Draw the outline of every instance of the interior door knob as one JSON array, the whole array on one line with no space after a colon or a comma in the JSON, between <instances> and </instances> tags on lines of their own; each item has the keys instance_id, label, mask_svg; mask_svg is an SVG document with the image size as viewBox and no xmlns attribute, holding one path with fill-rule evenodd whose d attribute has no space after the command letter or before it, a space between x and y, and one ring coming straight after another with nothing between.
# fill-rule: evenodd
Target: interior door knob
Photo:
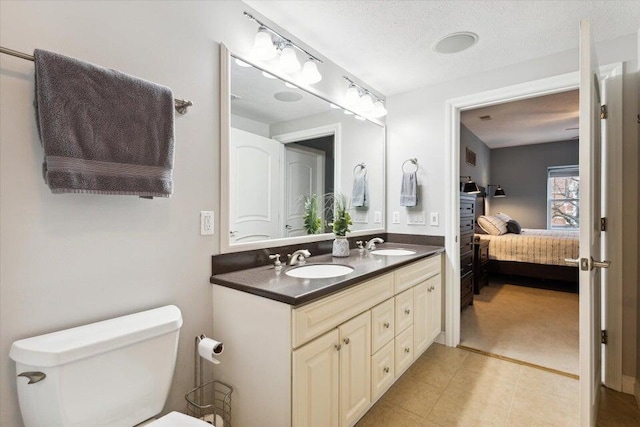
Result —
<instances>
[{"instance_id":1,"label":"interior door knob","mask_svg":"<svg viewBox=\"0 0 640 427\"><path fill-rule=\"evenodd\" d=\"M288 230L291 230L292 228L292 226L288 224L286 226L285 224L285 228Z\"/></svg>"}]
</instances>

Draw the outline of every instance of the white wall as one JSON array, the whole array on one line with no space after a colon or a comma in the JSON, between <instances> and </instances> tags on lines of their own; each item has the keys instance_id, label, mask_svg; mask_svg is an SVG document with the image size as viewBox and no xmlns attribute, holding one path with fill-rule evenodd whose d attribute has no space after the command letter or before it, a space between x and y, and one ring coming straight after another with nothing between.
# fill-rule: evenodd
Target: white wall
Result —
<instances>
[{"instance_id":1,"label":"white wall","mask_svg":"<svg viewBox=\"0 0 640 427\"><path fill-rule=\"evenodd\" d=\"M0 6L0 38L3 46L29 53L35 48L49 49L170 86L177 97L189 99L195 103L187 115L176 117L175 194L169 199L144 200L135 197L50 194L41 177L42 152L32 111L34 63L0 54L0 255L0 426L22 426L15 388L15 366L8 356L11 342L23 338L167 304L176 304L182 309L184 320L174 382L166 409L184 410L184 393L192 387L194 336L212 331L212 294L209 282L211 255L219 251L218 236L204 237L199 236L199 210L219 210L219 42L240 54L247 54L258 26L241 15L249 7L238 1L194 2L55 2L1 1ZM344 93L343 71L327 60L320 67L325 79L315 86L324 96L333 100Z\"/></svg>"},{"instance_id":2,"label":"white wall","mask_svg":"<svg viewBox=\"0 0 640 427\"><path fill-rule=\"evenodd\" d=\"M449 148L445 146L445 102L450 99L575 71L578 67L578 53L577 49L470 76L465 78L389 97L387 101L388 116L387 185L387 210L390 218L393 211L401 211L401 225L387 223L388 231L394 233L418 233L444 236L446 227L446 196L444 192L446 177L446 153ZM600 65L625 61L624 93L634 95L624 97L624 172L625 216L623 228L628 231L628 235L637 235L637 144L638 138L635 120L638 109L636 78L637 36L634 34L598 44L597 49ZM399 193L402 162L410 157L417 157L421 165L418 178L422 185L421 197L423 201L425 212L440 212L440 223L438 227L431 226L419 227L406 225L405 208L399 207ZM623 320L624 324L623 373L635 376L635 319L637 246L632 239L626 239L624 249L625 256Z\"/></svg>"}]
</instances>

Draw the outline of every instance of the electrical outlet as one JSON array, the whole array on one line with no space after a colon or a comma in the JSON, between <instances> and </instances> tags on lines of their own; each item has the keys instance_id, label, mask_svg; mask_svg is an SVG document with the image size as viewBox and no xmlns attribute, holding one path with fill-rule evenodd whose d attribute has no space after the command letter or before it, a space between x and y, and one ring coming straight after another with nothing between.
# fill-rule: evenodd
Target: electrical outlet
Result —
<instances>
[{"instance_id":1,"label":"electrical outlet","mask_svg":"<svg viewBox=\"0 0 640 427\"><path fill-rule=\"evenodd\" d=\"M400 212L398 211L394 211L392 215L392 223L395 224L400 224Z\"/></svg>"},{"instance_id":2,"label":"electrical outlet","mask_svg":"<svg viewBox=\"0 0 640 427\"><path fill-rule=\"evenodd\" d=\"M435 212L431 212L430 215L430 225L433 226L438 226L439 224L439 213Z\"/></svg>"},{"instance_id":3,"label":"electrical outlet","mask_svg":"<svg viewBox=\"0 0 640 427\"><path fill-rule=\"evenodd\" d=\"M425 216L424 212L419 212L417 213L412 213L407 216L407 225L425 225Z\"/></svg>"},{"instance_id":4,"label":"electrical outlet","mask_svg":"<svg viewBox=\"0 0 640 427\"><path fill-rule=\"evenodd\" d=\"M382 215L381 211L375 211L374 214L374 223L379 224L383 223L382 222Z\"/></svg>"},{"instance_id":5,"label":"electrical outlet","mask_svg":"<svg viewBox=\"0 0 640 427\"><path fill-rule=\"evenodd\" d=\"M200 211L200 234L204 236L205 235L214 235L214 211Z\"/></svg>"},{"instance_id":6,"label":"electrical outlet","mask_svg":"<svg viewBox=\"0 0 640 427\"><path fill-rule=\"evenodd\" d=\"M368 224L368 215L365 213L361 213L358 212L354 213L352 218L354 223Z\"/></svg>"}]
</instances>

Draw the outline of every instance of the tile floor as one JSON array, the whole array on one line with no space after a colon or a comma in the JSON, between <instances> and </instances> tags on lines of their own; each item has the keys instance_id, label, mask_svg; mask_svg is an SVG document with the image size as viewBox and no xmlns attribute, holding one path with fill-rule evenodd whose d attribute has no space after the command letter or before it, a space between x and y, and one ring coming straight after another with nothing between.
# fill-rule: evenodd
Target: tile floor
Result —
<instances>
[{"instance_id":1,"label":"tile floor","mask_svg":"<svg viewBox=\"0 0 640 427\"><path fill-rule=\"evenodd\" d=\"M547 426L571 427L579 425L578 380L456 348L433 344L358 423L357 427L389 427L420 426L424 427L471 426L522 426L526 427ZM637 409L626 399L624 416L619 423L614 416L619 415L617 395L604 394L603 407L601 411L602 426L637 426L640 419Z\"/></svg>"}]
</instances>

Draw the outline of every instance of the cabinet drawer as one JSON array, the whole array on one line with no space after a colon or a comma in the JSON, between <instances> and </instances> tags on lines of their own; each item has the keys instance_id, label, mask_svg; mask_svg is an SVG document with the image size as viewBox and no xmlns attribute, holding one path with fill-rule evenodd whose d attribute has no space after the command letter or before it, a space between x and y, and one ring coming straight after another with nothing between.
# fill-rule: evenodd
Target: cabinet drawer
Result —
<instances>
[{"instance_id":1,"label":"cabinet drawer","mask_svg":"<svg viewBox=\"0 0 640 427\"><path fill-rule=\"evenodd\" d=\"M461 278L461 309L467 305L472 304L473 300L474 288L474 277L472 272Z\"/></svg>"},{"instance_id":2,"label":"cabinet drawer","mask_svg":"<svg viewBox=\"0 0 640 427\"><path fill-rule=\"evenodd\" d=\"M465 253L470 251L473 250L474 244L473 240L474 236L473 232L470 232L466 233L461 233L460 238L460 251L461 253Z\"/></svg>"},{"instance_id":3,"label":"cabinet drawer","mask_svg":"<svg viewBox=\"0 0 640 427\"><path fill-rule=\"evenodd\" d=\"M373 355L371 361L372 401L375 401L380 395L384 393L394 380L394 374L395 370L394 361L394 342L392 340L381 349Z\"/></svg>"},{"instance_id":4,"label":"cabinet drawer","mask_svg":"<svg viewBox=\"0 0 640 427\"><path fill-rule=\"evenodd\" d=\"M410 289L400 294L396 295L395 300L395 335L397 335L413 324L414 307L413 306L413 289Z\"/></svg>"},{"instance_id":5,"label":"cabinet drawer","mask_svg":"<svg viewBox=\"0 0 640 427\"><path fill-rule=\"evenodd\" d=\"M300 308L292 310L292 346L297 347L317 336L369 309L379 303L394 296L393 279L393 272L362 283L359 285L309 304Z\"/></svg>"},{"instance_id":6,"label":"cabinet drawer","mask_svg":"<svg viewBox=\"0 0 640 427\"><path fill-rule=\"evenodd\" d=\"M474 216L475 212L475 200L465 200L461 199L460 202L460 216Z\"/></svg>"},{"instance_id":7,"label":"cabinet drawer","mask_svg":"<svg viewBox=\"0 0 640 427\"><path fill-rule=\"evenodd\" d=\"M394 299L391 298L386 301L378 305L371 310L372 326L372 354L377 352L388 343L393 340L395 333L395 320Z\"/></svg>"},{"instance_id":8,"label":"cabinet drawer","mask_svg":"<svg viewBox=\"0 0 640 427\"><path fill-rule=\"evenodd\" d=\"M438 254L426 259L413 263L394 272L395 276L395 292L396 294L412 287L412 286L440 273L441 269L441 255Z\"/></svg>"},{"instance_id":9,"label":"cabinet drawer","mask_svg":"<svg viewBox=\"0 0 640 427\"><path fill-rule=\"evenodd\" d=\"M395 377L399 376L412 364L414 355L413 342L413 327L411 326L395 338Z\"/></svg>"},{"instance_id":10,"label":"cabinet drawer","mask_svg":"<svg viewBox=\"0 0 640 427\"><path fill-rule=\"evenodd\" d=\"M473 252L470 252L463 255L461 254L460 262L461 264L460 269L461 267L461 276L463 276L473 270Z\"/></svg>"},{"instance_id":11,"label":"cabinet drawer","mask_svg":"<svg viewBox=\"0 0 640 427\"><path fill-rule=\"evenodd\" d=\"M475 231L474 230L474 219L472 218L461 218L460 221L460 233L471 232Z\"/></svg>"}]
</instances>

